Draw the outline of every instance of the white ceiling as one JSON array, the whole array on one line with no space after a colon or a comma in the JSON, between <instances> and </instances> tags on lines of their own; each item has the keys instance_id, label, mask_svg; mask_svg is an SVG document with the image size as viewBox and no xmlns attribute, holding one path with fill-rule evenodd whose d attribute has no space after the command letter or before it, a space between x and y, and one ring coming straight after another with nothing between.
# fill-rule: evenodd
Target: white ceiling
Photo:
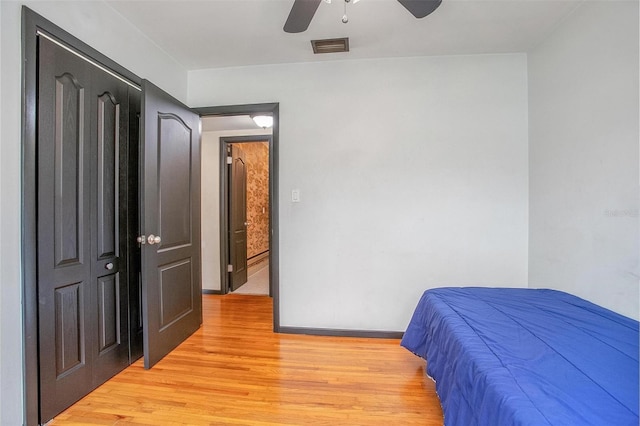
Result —
<instances>
[{"instance_id":1,"label":"white ceiling","mask_svg":"<svg viewBox=\"0 0 640 426\"><path fill-rule=\"evenodd\" d=\"M342 0L335 0L330 4L322 2L308 30L298 34L287 34L282 29L294 0L178 0L118 1L107 2L187 70L237 66L330 60L439 55L526 52L544 40L582 0L444 0L434 13L422 19L415 19L397 0L364 0L348 6L349 24L341 23L344 6ZM310 39L350 37L350 53L313 55Z\"/></svg>"}]
</instances>

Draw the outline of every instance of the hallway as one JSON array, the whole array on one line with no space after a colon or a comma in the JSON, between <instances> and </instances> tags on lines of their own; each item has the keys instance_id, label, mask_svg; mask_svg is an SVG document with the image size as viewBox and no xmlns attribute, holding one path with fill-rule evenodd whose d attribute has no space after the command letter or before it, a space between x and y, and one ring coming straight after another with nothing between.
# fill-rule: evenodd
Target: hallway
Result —
<instances>
[{"instance_id":1,"label":"hallway","mask_svg":"<svg viewBox=\"0 0 640 426\"><path fill-rule=\"evenodd\" d=\"M257 295L269 295L269 263L267 258L266 260L254 266L250 266L248 269L248 279L246 283L239 287L236 291L232 292L234 294Z\"/></svg>"}]
</instances>

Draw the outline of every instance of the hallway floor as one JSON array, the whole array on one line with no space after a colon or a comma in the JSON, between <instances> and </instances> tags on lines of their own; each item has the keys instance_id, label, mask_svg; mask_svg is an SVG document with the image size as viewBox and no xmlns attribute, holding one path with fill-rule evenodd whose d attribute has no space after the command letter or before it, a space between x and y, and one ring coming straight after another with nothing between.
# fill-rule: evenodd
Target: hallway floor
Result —
<instances>
[{"instance_id":1,"label":"hallway floor","mask_svg":"<svg viewBox=\"0 0 640 426\"><path fill-rule=\"evenodd\" d=\"M269 295L269 263L267 259L266 261L262 262L254 267L249 267L249 274L247 282L237 289L237 290L231 293L235 294L258 295Z\"/></svg>"}]
</instances>

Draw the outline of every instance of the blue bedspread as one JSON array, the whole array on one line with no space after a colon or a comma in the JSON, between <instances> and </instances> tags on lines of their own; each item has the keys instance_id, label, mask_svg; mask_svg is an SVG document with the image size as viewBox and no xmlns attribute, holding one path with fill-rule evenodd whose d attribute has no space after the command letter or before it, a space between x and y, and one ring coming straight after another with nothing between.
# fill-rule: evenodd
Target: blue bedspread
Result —
<instances>
[{"instance_id":1,"label":"blue bedspread","mask_svg":"<svg viewBox=\"0 0 640 426\"><path fill-rule=\"evenodd\" d=\"M401 345L427 361L427 373L434 379L444 412L445 425L471 426L476 425L629 425L638 426L639 392L639 329L638 322L566 293L550 290L487 288L436 288L424 292L402 340Z\"/></svg>"}]
</instances>

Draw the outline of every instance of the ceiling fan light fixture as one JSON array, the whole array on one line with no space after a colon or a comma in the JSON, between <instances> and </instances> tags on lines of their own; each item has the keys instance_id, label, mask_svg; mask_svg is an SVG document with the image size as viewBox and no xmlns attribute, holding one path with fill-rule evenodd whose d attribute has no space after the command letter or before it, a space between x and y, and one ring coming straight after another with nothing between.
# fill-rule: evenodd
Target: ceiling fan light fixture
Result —
<instances>
[{"instance_id":1,"label":"ceiling fan light fixture","mask_svg":"<svg viewBox=\"0 0 640 426\"><path fill-rule=\"evenodd\" d=\"M286 33L298 33L306 31L318 7L323 0L294 0L291 10L283 28ZM396 0L416 18L423 18L436 10L442 2L442 0ZM360 0L343 0L344 8L344 14L341 22L347 23L349 20L347 16L346 9L348 3L356 3ZM326 2L331 4L331 0L324 0Z\"/></svg>"},{"instance_id":2,"label":"ceiling fan light fixture","mask_svg":"<svg viewBox=\"0 0 640 426\"><path fill-rule=\"evenodd\" d=\"M273 116L269 115L261 114L251 115L252 120L254 121L256 125L264 129L273 127Z\"/></svg>"},{"instance_id":3,"label":"ceiling fan light fixture","mask_svg":"<svg viewBox=\"0 0 640 426\"><path fill-rule=\"evenodd\" d=\"M354 4L359 2L361 0L343 0L347 3L352 3ZM332 3L332 0L323 0L325 3L330 4Z\"/></svg>"}]
</instances>

